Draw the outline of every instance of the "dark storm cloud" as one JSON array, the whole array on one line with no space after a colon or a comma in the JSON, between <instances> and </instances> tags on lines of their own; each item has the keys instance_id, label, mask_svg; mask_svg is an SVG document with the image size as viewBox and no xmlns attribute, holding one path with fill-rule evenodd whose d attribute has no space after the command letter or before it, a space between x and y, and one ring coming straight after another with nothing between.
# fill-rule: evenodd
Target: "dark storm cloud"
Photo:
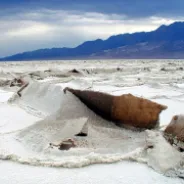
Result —
<instances>
[{"instance_id":1,"label":"dark storm cloud","mask_svg":"<svg viewBox=\"0 0 184 184\"><path fill-rule=\"evenodd\" d=\"M184 1L182 0L1 0L0 3L0 7L3 9L8 10L12 9L13 10L18 9L25 10L45 8L54 9L73 10L89 12L89 11L94 12L99 12L107 14L113 14L111 13L120 14L125 14L130 17L141 17L157 15L158 16L183 16L184 14L183 8L184 6Z\"/></svg>"}]
</instances>

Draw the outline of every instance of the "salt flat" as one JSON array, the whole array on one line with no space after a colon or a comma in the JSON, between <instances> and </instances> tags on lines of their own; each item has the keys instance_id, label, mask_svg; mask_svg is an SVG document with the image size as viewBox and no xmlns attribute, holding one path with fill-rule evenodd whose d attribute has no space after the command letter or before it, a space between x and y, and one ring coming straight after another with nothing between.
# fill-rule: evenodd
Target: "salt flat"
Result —
<instances>
[{"instance_id":1,"label":"salt flat","mask_svg":"<svg viewBox=\"0 0 184 184\"><path fill-rule=\"evenodd\" d=\"M184 65L183 61L179 61L171 60L167 61L149 60L106 60L102 61L77 61L29 62L0 63L1 71L0 76L0 80L7 80L11 79L15 76L25 76L32 81L28 89L26 89L21 98L15 98L12 102L8 101L13 95L17 88L11 88L2 85L0 93L0 111L1 115L0 128L0 133L1 137L0 146L1 158L9 161L1 161L0 167L1 171L0 182L5 183L61 183L61 181L67 183L99 183L103 182L110 183L173 183L184 183L184 180L177 177L168 177L145 164L134 162L127 161L123 156L124 152L128 153L128 149L133 150L134 148L143 144L143 134L137 135L132 134L133 138L141 139L139 143L133 145L131 141L126 140L122 143L121 133L128 136L129 132L116 130L113 126L102 128L103 133L92 127L91 132L92 138L88 140L86 149L72 150L68 152L48 151L42 151L48 143L47 139L57 141L68 131L69 126L60 125L56 119L63 120L74 118L80 120L81 126L84 119L89 116L93 122L98 121L103 125L104 122L96 117L72 97L68 96L64 96L62 90L66 87L73 87L79 89L87 89L111 93L117 95L129 93L149 99L168 106L168 109L161 114L160 119L161 125L167 125L170 121L173 115L183 113L184 97L183 93L184 75L182 68ZM54 121L52 126L44 120L49 116L49 122ZM111 133L116 136L115 140L108 137ZM66 165L72 167L80 167L78 168L62 168ZM38 166L29 166L34 164L39 161ZM79 73L71 72L75 68ZM96 147L95 150L91 147L92 143ZM74 130L76 130L81 127L75 127ZM34 149L30 149L30 145L32 145ZM122 146L122 150L117 147ZM109 130L108 135L105 131ZM102 139L104 142L99 144ZM40 135L35 134L41 132ZM36 144L40 144L39 148Z\"/></svg>"}]
</instances>

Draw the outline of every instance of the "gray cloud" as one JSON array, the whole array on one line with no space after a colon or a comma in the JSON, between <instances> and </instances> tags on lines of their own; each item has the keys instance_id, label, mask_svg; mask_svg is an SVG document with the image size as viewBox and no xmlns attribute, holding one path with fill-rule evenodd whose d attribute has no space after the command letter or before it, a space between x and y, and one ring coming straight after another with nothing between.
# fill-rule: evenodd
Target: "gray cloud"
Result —
<instances>
[{"instance_id":1,"label":"gray cloud","mask_svg":"<svg viewBox=\"0 0 184 184\"><path fill-rule=\"evenodd\" d=\"M130 33L138 31L150 31L155 29L162 24L169 24L177 20L183 20L182 17L171 18L165 17L152 16L146 17L141 18L141 17L132 18L132 17L122 13L121 14L113 13L109 14L105 13L93 12L87 12L75 10L67 10L45 9L41 9L26 11L14 12L14 14L5 14L0 17L0 57L4 56L14 54L18 52L33 50L41 48L62 47L74 47L86 40L91 40L99 38L105 39L112 35L120 34L129 32Z\"/></svg>"}]
</instances>

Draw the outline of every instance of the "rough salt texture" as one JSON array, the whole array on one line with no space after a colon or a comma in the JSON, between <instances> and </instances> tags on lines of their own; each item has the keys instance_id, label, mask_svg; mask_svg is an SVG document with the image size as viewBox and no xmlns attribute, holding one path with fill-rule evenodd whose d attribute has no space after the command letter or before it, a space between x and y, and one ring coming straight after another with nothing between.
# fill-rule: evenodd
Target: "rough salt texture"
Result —
<instances>
[{"instance_id":1,"label":"rough salt texture","mask_svg":"<svg viewBox=\"0 0 184 184\"><path fill-rule=\"evenodd\" d=\"M85 62L76 60L64 62L60 61L46 62L26 62L0 63L1 68L0 75L0 81L7 79L12 80L12 74L20 75L35 72L33 78L39 79L38 83L28 86L28 90L22 91L22 99L18 98L12 99L12 103L6 104L6 102L12 92L17 90L16 86L11 88L4 86L0 92L0 109L1 115L0 128L1 134L0 145L1 157L5 159L9 159L15 162L23 163L24 165L6 161L1 161L0 168L1 172L0 181L6 184L13 183L44 183L55 184L63 182L66 183L123 183L127 184L132 183L138 184L151 183L183 184L184 180L177 178L165 177L163 174L174 177L176 176L183 177L183 169L173 163L172 158L178 157L172 149L171 145L166 144L165 139L160 139L160 136L150 138L145 134L115 128L112 124L100 119L96 116L88 111L74 98L70 96L71 101L65 95L61 95L61 91L67 86L82 90L87 89L109 93L114 95L118 95L130 93L136 96L146 98L161 104L167 105L168 109L160 114L160 121L162 126L167 125L174 114L183 113L184 97L183 93L184 85L183 73L176 69L183 66L183 61L159 61L135 60L127 61L123 60L87 61ZM31 144L36 146L32 148L38 148L38 144L47 145L46 139L51 129L46 128L45 134L35 137L35 132L39 133L41 126L33 126L40 118L44 119L48 115L54 114L66 102L64 110L57 118L63 117L73 119L83 116L85 118L88 114L87 122L83 128L89 133L89 139L76 139L79 148L61 152L57 149L41 149L41 152L36 152L28 145ZM27 127L32 127L31 131L23 137L18 139L13 132L21 129L22 134ZM67 76L62 74L75 68L82 72L83 76L78 77L73 75ZM43 166L60 167L79 167L91 165L93 166L74 169L58 168L32 167L27 164ZM137 149L137 147L145 146L147 137L153 149ZM60 142L63 136L54 137L54 132L48 136L52 137L55 142ZM43 71L51 69L54 75L50 76L42 75ZM127 162L124 160L132 160L137 162ZM57 84L49 87L48 83ZM171 160L167 164L166 157ZM161 68L166 68L166 71L161 71ZM59 126L55 126L56 133ZM169 150L166 155L164 149ZM37 74L41 74L41 77L36 77ZM45 124L46 121L39 121ZM159 163L164 164L163 168ZM32 140L27 138L32 136ZM144 161L144 165L139 163ZM150 168L146 164L150 163ZM63 98L67 101L62 102ZM56 124L62 127L60 123ZM122 162L116 164L113 162ZM176 166L177 168L171 169Z\"/></svg>"}]
</instances>

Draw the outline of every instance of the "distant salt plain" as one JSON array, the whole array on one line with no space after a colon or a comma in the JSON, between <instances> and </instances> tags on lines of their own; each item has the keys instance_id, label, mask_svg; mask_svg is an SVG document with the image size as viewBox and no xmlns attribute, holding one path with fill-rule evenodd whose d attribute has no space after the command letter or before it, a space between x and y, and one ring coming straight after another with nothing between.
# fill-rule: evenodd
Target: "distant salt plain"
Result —
<instances>
[{"instance_id":1,"label":"distant salt plain","mask_svg":"<svg viewBox=\"0 0 184 184\"><path fill-rule=\"evenodd\" d=\"M13 79L15 77L22 76L29 80L34 81L33 84L21 99L13 99L10 104L10 100L14 95L18 88L11 88L6 85L2 85L0 92L0 131L1 139L0 143L1 153L3 157L2 150L6 153L10 152L20 154L24 159L24 164L20 164L20 162L16 162L17 158L14 157L8 161L0 160L0 167L1 173L0 182L5 184L12 183L65 183L100 183L104 182L109 183L133 183L137 184L141 183L184 183L184 180L176 177L167 177L144 164L136 162L124 161L119 161L118 163L104 164L99 162L95 165L87 164L88 166L80 168L57 168L38 166L30 166L25 158L33 155L31 152L29 156L22 146L14 142L12 136L31 126L56 112L64 102L70 102L72 107L72 101L66 101L66 98L62 98L62 89L66 87L71 87L79 89L87 89L111 93L117 95L129 93L155 101L163 104L168 105L168 109L161 114L160 119L161 126L167 125L171 119L173 115L183 113L184 97L184 61L180 60L92 60L80 61L77 60L73 61L45 61L23 62L16 62L0 63L0 81L2 82ZM89 149L81 154L93 154L93 150ZM70 156L78 154L74 151L70 151ZM79 119L81 124L85 119ZM26 142L28 147L31 142ZM54 154L61 154L56 151ZM99 151L103 154L103 149ZM73 71L73 69L77 70L78 72ZM99 148L103 147L100 144ZM23 137L25 138L26 134Z\"/></svg>"}]
</instances>

